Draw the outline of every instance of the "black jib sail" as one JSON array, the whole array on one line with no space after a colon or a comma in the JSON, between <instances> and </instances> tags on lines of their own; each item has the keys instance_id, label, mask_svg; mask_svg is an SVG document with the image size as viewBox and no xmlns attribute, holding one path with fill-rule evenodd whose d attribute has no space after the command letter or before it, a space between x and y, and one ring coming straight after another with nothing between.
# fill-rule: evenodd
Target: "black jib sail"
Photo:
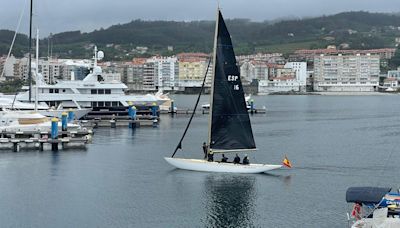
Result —
<instances>
[{"instance_id":1,"label":"black jib sail","mask_svg":"<svg viewBox=\"0 0 400 228\"><path fill-rule=\"evenodd\" d=\"M255 144L250 121L245 100L244 93L240 77L240 73L237 65L230 35L228 31L220 11L218 11L217 33L216 37L214 62L214 76L213 80L211 108L210 147L213 151L223 150L255 149Z\"/></svg>"}]
</instances>

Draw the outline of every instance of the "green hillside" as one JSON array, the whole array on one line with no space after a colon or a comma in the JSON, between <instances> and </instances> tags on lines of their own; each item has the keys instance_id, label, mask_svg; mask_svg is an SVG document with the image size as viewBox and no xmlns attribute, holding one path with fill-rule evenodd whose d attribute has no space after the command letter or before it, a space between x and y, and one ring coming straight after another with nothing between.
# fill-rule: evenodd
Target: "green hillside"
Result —
<instances>
[{"instance_id":1,"label":"green hillside","mask_svg":"<svg viewBox=\"0 0 400 228\"><path fill-rule=\"evenodd\" d=\"M265 52L277 52L290 53L297 49L304 48L323 48L329 45L339 45L345 43L352 49L363 49L389 47L395 47L395 37L400 37L400 16L391 14L360 12L347 12L339 14L314 18L291 20L276 22L255 22L245 19L225 20L230 30L237 54L248 54L260 51ZM83 33L79 31L73 31L56 34L52 38L54 55L65 58L91 57L90 44L95 44L105 51L107 59L130 59L136 56L147 56L155 54L169 55L181 52L211 52L214 27L214 21L177 22L173 21L151 21L135 20L125 24L114 25L106 29L102 29L87 33ZM13 33L5 30L0 30L0 55L6 53L11 42ZM21 56L27 48L27 35L19 35L16 41L14 55ZM144 46L149 48L147 53L140 54L134 50L137 46ZM47 56L47 39L42 40L43 54ZM174 51L168 51L167 46L172 46Z\"/></svg>"}]
</instances>

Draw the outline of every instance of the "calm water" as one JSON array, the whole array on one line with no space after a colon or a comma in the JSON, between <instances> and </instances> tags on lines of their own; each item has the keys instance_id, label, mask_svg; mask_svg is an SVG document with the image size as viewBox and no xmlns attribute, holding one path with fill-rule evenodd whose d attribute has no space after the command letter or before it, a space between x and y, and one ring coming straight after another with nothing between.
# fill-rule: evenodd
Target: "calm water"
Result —
<instances>
[{"instance_id":1,"label":"calm water","mask_svg":"<svg viewBox=\"0 0 400 228\"><path fill-rule=\"evenodd\" d=\"M120 129L97 129L94 138L94 142L85 150L50 152L0 152L0 227L345 227L348 207L344 200L347 187L368 185L399 187L398 164L400 157L399 143L400 129L400 96L269 96L254 98L257 106L267 106L268 114L252 116L253 130L259 151L251 156L251 161L270 163L280 163L285 153L294 165L294 169L273 171L269 174L247 175L205 173L175 170L164 161L163 157L171 154L188 120L188 116L184 115L175 117L163 116L160 128ZM202 157L201 144L206 138L208 116L200 114L196 117L183 145L184 151L177 153L179 157ZM195 96L175 96L177 105L189 107Z\"/></svg>"}]
</instances>

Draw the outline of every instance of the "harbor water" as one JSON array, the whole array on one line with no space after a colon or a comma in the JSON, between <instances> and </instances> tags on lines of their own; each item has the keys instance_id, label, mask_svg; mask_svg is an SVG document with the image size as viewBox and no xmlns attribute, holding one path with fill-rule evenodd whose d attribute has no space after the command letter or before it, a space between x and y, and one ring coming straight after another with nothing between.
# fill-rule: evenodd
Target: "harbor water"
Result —
<instances>
[{"instance_id":1,"label":"harbor water","mask_svg":"<svg viewBox=\"0 0 400 228\"><path fill-rule=\"evenodd\" d=\"M96 129L93 140L86 150L70 150L55 152L43 152L23 151L15 153L8 151L0 151L0 227L347 227L347 213L350 208L345 201L345 190L351 186L388 186L398 188L400 184L398 173L400 125L400 101L398 95L386 96L271 96L253 97L257 107L267 106L266 114L252 115L251 120L258 151L250 155L250 162L280 164L286 154L294 168L274 171L267 174L250 175L194 172L175 169L165 162L163 157L171 155L187 123L189 115L163 115L158 128L110 128ZM202 158L202 142L206 141L208 116L198 113L183 143L183 149L175 157ZM174 95L175 104L180 107L191 107L195 100L196 96ZM205 103L208 97L203 97L201 103ZM235 155L229 154L230 161Z\"/></svg>"}]
</instances>

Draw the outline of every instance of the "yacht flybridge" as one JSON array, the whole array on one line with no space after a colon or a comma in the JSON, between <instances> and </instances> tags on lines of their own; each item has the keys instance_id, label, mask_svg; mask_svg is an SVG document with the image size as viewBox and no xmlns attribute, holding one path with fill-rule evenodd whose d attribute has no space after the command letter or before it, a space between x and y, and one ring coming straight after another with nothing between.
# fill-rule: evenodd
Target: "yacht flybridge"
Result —
<instances>
[{"instance_id":1,"label":"yacht flybridge","mask_svg":"<svg viewBox=\"0 0 400 228\"><path fill-rule=\"evenodd\" d=\"M155 103L159 106L160 102L155 96L150 94L144 95L126 95L127 86L119 81L105 82L103 80L101 67L97 65L97 60L104 58L104 53L101 51L97 51L97 47L95 47L94 56L94 63L90 69L90 73L82 80L60 81L54 85L46 84L43 80L39 80L38 84L33 86L32 92L38 91L38 102L45 102L49 107L64 108L64 109L69 108L80 109L89 108L94 111L89 114L93 114L97 111L112 111L116 112L121 111L126 111L129 102L138 107L151 106ZM17 100L24 102L29 102L29 94L28 91L17 95ZM25 87L23 89L27 90L29 88Z\"/></svg>"}]
</instances>

